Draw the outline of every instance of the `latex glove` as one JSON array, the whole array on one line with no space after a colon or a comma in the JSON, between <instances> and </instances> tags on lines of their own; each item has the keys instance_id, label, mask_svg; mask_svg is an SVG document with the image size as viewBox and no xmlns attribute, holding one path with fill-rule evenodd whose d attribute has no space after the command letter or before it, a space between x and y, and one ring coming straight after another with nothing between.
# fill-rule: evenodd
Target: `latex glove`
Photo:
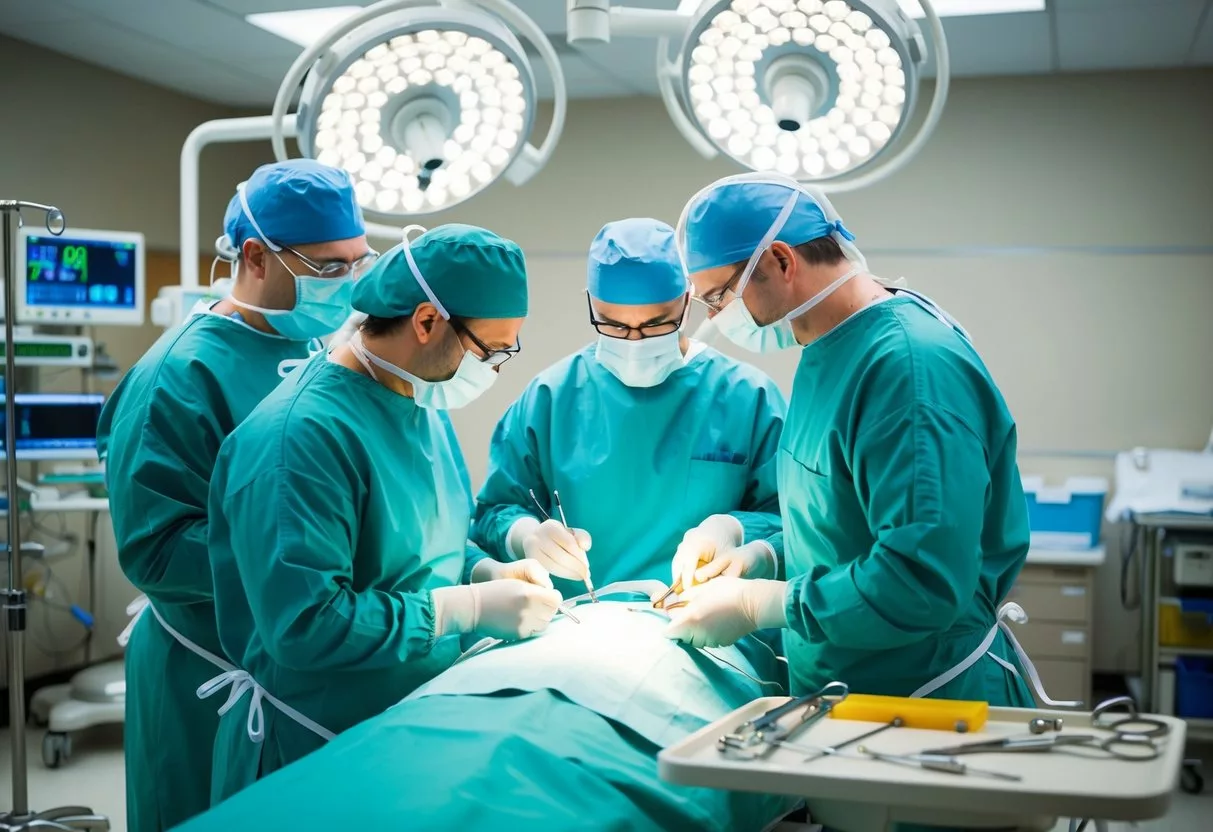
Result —
<instances>
[{"instance_id":1,"label":"latex glove","mask_svg":"<svg viewBox=\"0 0 1213 832\"><path fill-rule=\"evenodd\" d=\"M679 600L687 603L670 611L671 622L664 634L669 638L685 642L695 647L728 646L756 630L774 627L785 628L787 623L784 605L787 582L768 580L750 580L728 577L721 577L683 592Z\"/></svg>"},{"instance_id":2,"label":"latex glove","mask_svg":"<svg viewBox=\"0 0 1213 832\"><path fill-rule=\"evenodd\" d=\"M687 531L675 552L672 564L672 585L679 585L682 590L689 589L697 583L696 574L699 569L713 562L718 558L742 545L744 531L741 522L731 515L719 514L709 516L697 526ZM773 574L754 577L773 577Z\"/></svg>"},{"instance_id":3,"label":"latex glove","mask_svg":"<svg viewBox=\"0 0 1213 832\"><path fill-rule=\"evenodd\" d=\"M536 560L554 576L583 582L590 574L587 553L592 544L591 536L582 529L566 529L562 523L549 519L541 523L533 517L524 517L513 523L507 536L507 545L515 556Z\"/></svg>"},{"instance_id":4,"label":"latex glove","mask_svg":"<svg viewBox=\"0 0 1213 832\"><path fill-rule=\"evenodd\" d=\"M472 632L506 640L515 640L529 638L545 629L558 610L563 599L558 591L521 580L507 578L468 585L438 588L431 592L435 608L436 636Z\"/></svg>"},{"instance_id":5,"label":"latex glove","mask_svg":"<svg viewBox=\"0 0 1213 832\"><path fill-rule=\"evenodd\" d=\"M484 558L476 564L471 575L471 583L478 583L506 579L516 579L550 589L554 586L548 572L537 560L527 559L505 563L489 558Z\"/></svg>"}]
</instances>

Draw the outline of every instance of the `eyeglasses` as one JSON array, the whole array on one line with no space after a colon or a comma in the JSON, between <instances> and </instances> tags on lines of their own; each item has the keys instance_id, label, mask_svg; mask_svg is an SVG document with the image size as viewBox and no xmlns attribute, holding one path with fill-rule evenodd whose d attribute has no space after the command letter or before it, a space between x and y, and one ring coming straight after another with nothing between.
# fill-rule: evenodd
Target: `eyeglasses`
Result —
<instances>
[{"instance_id":1,"label":"eyeglasses","mask_svg":"<svg viewBox=\"0 0 1213 832\"><path fill-rule=\"evenodd\" d=\"M499 367L519 353L521 349L520 338L514 346L502 349L495 349L491 348L478 338L459 320L452 318L449 322L456 332L467 336L484 354L480 361L494 367Z\"/></svg>"},{"instance_id":2,"label":"eyeglasses","mask_svg":"<svg viewBox=\"0 0 1213 832\"><path fill-rule=\"evenodd\" d=\"M691 295L691 299L704 306L716 314L723 311L723 303L725 296L733 292L733 288L740 278L745 267L741 267L722 287L704 296Z\"/></svg>"},{"instance_id":3,"label":"eyeglasses","mask_svg":"<svg viewBox=\"0 0 1213 832\"><path fill-rule=\"evenodd\" d=\"M589 311L590 323L599 334L616 339L628 339L632 332L636 332L641 339L664 336L674 333L681 327L689 305L685 299L682 310L675 319L645 324L638 326L632 326L596 319L591 300L587 293L587 304Z\"/></svg>"},{"instance_id":4,"label":"eyeglasses","mask_svg":"<svg viewBox=\"0 0 1213 832\"><path fill-rule=\"evenodd\" d=\"M333 278L342 278L351 274L356 278L360 277L376 262L380 255L372 249L352 262L341 260L318 262L288 246L282 246L284 250L289 252L301 261L319 277L328 279Z\"/></svg>"}]
</instances>

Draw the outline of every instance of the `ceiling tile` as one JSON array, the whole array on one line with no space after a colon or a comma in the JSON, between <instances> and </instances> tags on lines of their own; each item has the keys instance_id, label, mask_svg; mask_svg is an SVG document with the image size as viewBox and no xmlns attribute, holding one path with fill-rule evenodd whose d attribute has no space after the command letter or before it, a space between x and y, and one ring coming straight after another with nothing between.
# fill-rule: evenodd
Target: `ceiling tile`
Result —
<instances>
[{"instance_id":1,"label":"ceiling tile","mask_svg":"<svg viewBox=\"0 0 1213 832\"><path fill-rule=\"evenodd\" d=\"M82 19L58 23L51 32L44 29L25 39L73 58L109 67L121 73L200 98L220 103L236 103L244 88L255 89L268 83L264 80L241 72L239 68L221 65L208 59L187 54L141 35L97 19ZM270 83L272 100L274 84Z\"/></svg>"},{"instance_id":2,"label":"ceiling tile","mask_svg":"<svg viewBox=\"0 0 1213 832\"><path fill-rule=\"evenodd\" d=\"M1205 0L1181 0L1156 3L1141 7L1127 7L1095 11L1059 11L1055 14L1061 70L1093 70L1149 68L1181 65L1188 51L1196 26L1206 5Z\"/></svg>"},{"instance_id":3,"label":"ceiling tile","mask_svg":"<svg viewBox=\"0 0 1213 832\"><path fill-rule=\"evenodd\" d=\"M1197 34L1190 48L1186 61L1191 65L1213 65L1213 0L1210 1L1210 9L1206 11L1201 29Z\"/></svg>"},{"instance_id":4,"label":"ceiling tile","mask_svg":"<svg viewBox=\"0 0 1213 832\"><path fill-rule=\"evenodd\" d=\"M11 35L18 36L17 28L38 24L47 24L72 19L79 16L76 11L52 0L45 2L37 2L37 0L6 0L0 3L0 30Z\"/></svg>"},{"instance_id":5,"label":"ceiling tile","mask_svg":"<svg viewBox=\"0 0 1213 832\"><path fill-rule=\"evenodd\" d=\"M586 98L624 96L636 94L625 83L605 73L595 65L582 60L579 55L561 55L561 61L566 85L576 96ZM535 72L536 87L542 99L550 99L552 95L552 82L546 66L536 61L533 65Z\"/></svg>"},{"instance_id":6,"label":"ceiling tile","mask_svg":"<svg viewBox=\"0 0 1213 832\"><path fill-rule=\"evenodd\" d=\"M1129 8L1144 9L1169 4L1182 4L1190 0L1049 0L1050 4L1057 11L1063 12L1078 11L1110 11Z\"/></svg>"},{"instance_id":7,"label":"ceiling tile","mask_svg":"<svg viewBox=\"0 0 1213 832\"><path fill-rule=\"evenodd\" d=\"M964 16L945 19L944 24L953 75L958 76L980 76L1043 73L1052 71L1053 64L1049 17L1046 12L986 16ZM933 78L935 71L934 52L928 44L931 56L928 61L926 75Z\"/></svg>"}]
</instances>

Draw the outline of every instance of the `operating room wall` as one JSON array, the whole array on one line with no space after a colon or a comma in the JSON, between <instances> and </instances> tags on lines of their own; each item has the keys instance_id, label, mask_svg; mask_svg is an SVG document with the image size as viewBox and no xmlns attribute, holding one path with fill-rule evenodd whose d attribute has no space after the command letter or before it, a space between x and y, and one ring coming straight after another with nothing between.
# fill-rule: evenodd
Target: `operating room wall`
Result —
<instances>
[{"instance_id":1,"label":"operating room wall","mask_svg":"<svg viewBox=\"0 0 1213 832\"><path fill-rule=\"evenodd\" d=\"M1018 419L1023 470L1058 481L1067 475L1112 475L1112 452L1137 445L1201 449L1213 424L1213 198L1213 167L1208 148L1213 129L1213 71L1171 71L956 80L941 125L920 156L898 175L869 189L832 198L878 275L902 275L945 307L967 326ZM603 221L631 215L652 215L674 224L687 197L714 178L737 170L728 161L703 161L677 135L658 100L574 102L560 145L548 166L524 188L501 185L441 218L484 224L524 245L533 281L533 321L523 329L524 351L481 405L454 414L475 482L482 479L493 421L538 369L590 340L582 296L585 249ZM1116 671L1136 669L1139 618L1120 609L1118 529L1107 527L1108 561L1097 573L1095 648L1097 670ZM788 390L795 365L795 352L754 360ZM661 511L660 506L634 506L636 511Z\"/></svg>"}]
</instances>

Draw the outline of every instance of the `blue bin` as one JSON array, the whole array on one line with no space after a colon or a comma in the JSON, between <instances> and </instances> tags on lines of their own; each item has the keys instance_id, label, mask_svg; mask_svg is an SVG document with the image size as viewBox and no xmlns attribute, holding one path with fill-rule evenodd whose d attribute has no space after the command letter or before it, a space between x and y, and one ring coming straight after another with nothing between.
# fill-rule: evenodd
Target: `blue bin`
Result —
<instances>
[{"instance_id":1,"label":"blue bin","mask_svg":"<svg viewBox=\"0 0 1213 832\"><path fill-rule=\"evenodd\" d=\"M1213 719L1213 660L1184 656L1176 658L1176 698L1177 716L1187 718Z\"/></svg>"},{"instance_id":2,"label":"blue bin","mask_svg":"<svg viewBox=\"0 0 1213 832\"><path fill-rule=\"evenodd\" d=\"M1108 489L1108 480L1101 478L1082 477L1068 479L1062 487L1046 487L1041 477L1023 477L1023 483L1027 504L1032 547L1047 549L1085 550L1098 546L1104 504Z\"/></svg>"}]
</instances>

